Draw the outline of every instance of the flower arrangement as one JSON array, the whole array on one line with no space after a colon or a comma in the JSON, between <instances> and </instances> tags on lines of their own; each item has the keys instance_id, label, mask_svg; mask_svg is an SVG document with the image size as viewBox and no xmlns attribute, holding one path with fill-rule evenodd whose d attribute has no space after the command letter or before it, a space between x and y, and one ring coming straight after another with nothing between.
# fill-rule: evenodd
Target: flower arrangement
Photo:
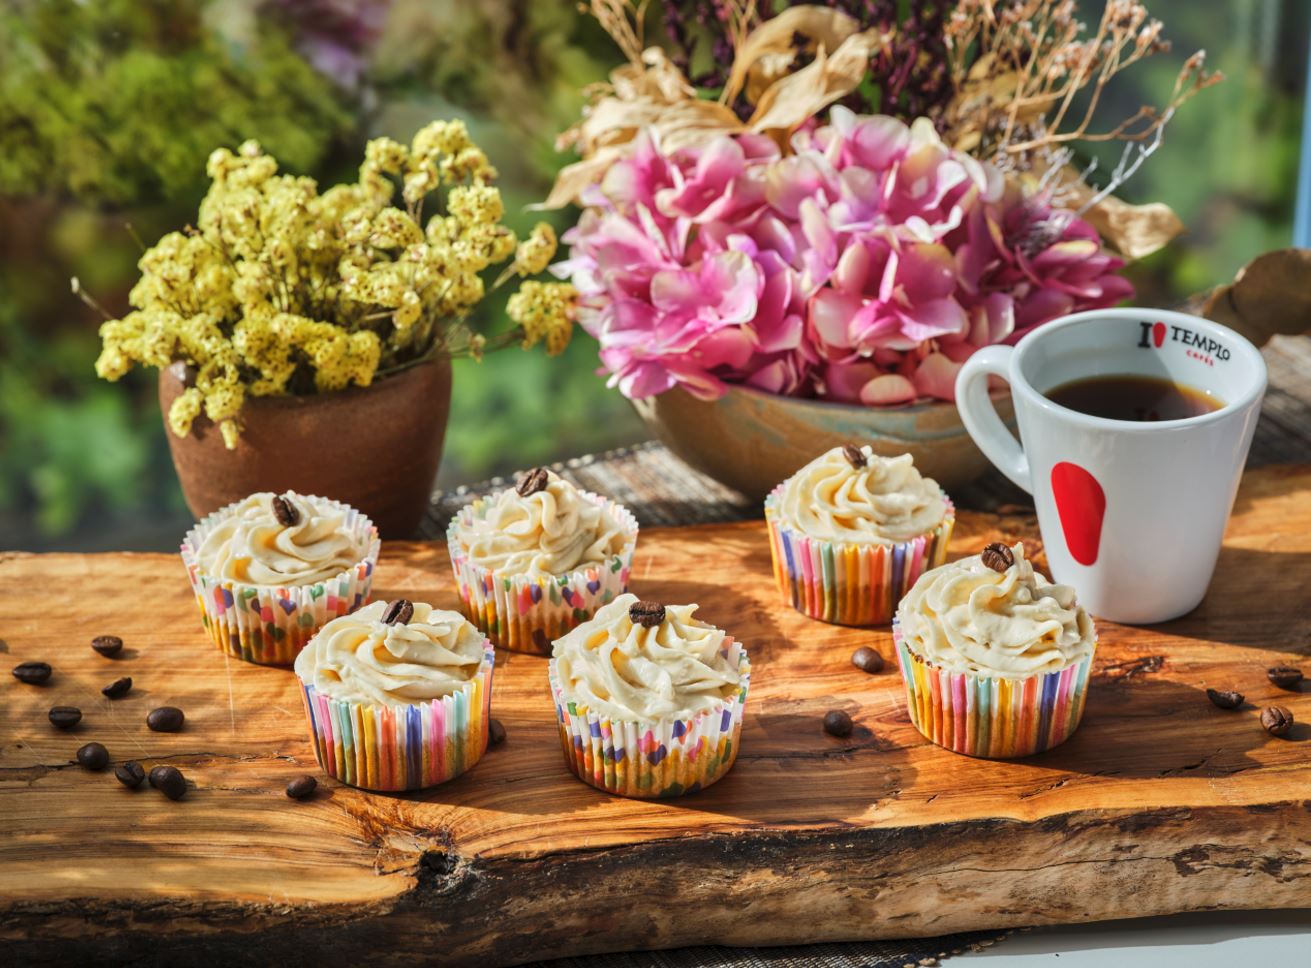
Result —
<instances>
[{"instance_id":1,"label":"flower arrangement","mask_svg":"<svg viewBox=\"0 0 1311 968\"><path fill-rule=\"evenodd\" d=\"M527 349L544 340L549 353L560 353L570 340L573 291L569 284L529 282L511 298L507 311L517 326L489 339L471 330L466 318L487 292L481 273L511 259L493 285L542 272L554 256L557 242L550 226L541 222L522 242L501 222L504 210L491 164L460 121L437 121L418 131L409 147L384 137L369 142L357 183L336 186L320 194L314 179L279 174L276 160L248 141L235 153L221 147L209 157L210 189L200 207L197 226L166 235L140 259L141 279L129 295L133 311L100 327L103 347L95 368L103 379L117 380L135 364L163 367L181 359L194 369L194 383L175 400L166 418L174 433L185 437L201 412L218 425L228 448L236 447L245 397L323 392L368 385L378 376L442 355L477 356L518 341ZM425 203L437 198L438 211L424 222Z\"/></svg>"},{"instance_id":2,"label":"flower arrangement","mask_svg":"<svg viewBox=\"0 0 1311 968\"><path fill-rule=\"evenodd\" d=\"M1120 268L1166 243L1182 226L1165 205L1128 206L1111 194L1160 146L1165 126L1183 101L1220 78L1205 72L1201 53L1188 58L1165 105L1144 107L1107 131L1093 130L1093 107L1114 75L1168 48L1141 3L1112 0L1092 36L1086 36L1072 2L965 0L899 16L897 3L798 6L764 13L750 0L716 4L697 26L732 53L730 69L689 81L682 69L692 62L685 4L664 4L673 52L642 44L640 10L622 0L593 0L592 11L629 57L561 142L578 148L583 159L562 171L548 204L577 200L585 212L564 238L571 252L554 270L577 287L579 324L599 340L601 360L614 385L634 399L678 387L708 399L739 383L775 393L884 406L925 398L953 400L955 371L980 346L1014 339L1058 315L1115 304L1133 293ZM1074 167L1075 147L1097 141L1119 142L1123 150L1106 186L1092 188L1093 165ZM1089 106L1074 108L1082 90Z\"/></svg>"}]
</instances>

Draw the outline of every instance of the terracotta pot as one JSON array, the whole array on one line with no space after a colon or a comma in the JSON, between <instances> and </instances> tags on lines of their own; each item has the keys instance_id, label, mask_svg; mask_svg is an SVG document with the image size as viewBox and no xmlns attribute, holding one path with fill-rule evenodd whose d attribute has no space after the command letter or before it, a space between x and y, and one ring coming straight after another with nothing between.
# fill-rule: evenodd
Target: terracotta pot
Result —
<instances>
[{"instance_id":1,"label":"terracotta pot","mask_svg":"<svg viewBox=\"0 0 1311 968\"><path fill-rule=\"evenodd\" d=\"M887 457L910 452L922 473L936 480L949 492L978 478L990 465L965 431L954 403L935 402L892 408L877 408L779 396L743 387L733 387L717 401L702 401L678 388L633 404L649 428L677 455L691 466L754 500L762 500L772 488L826 449L852 441L871 445L876 453ZM1013 426L1010 393L996 393L993 399L1002 418Z\"/></svg>"},{"instance_id":2,"label":"terracotta pot","mask_svg":"<svg viewBox=\"0 0 1311 968\"><path fill-rule=\"evenodd\" d=\"M290 490L332 498L356 507L372 519L384 538L411 538L425 512L440 459L450 406L451 370L449 360L437 360L376 381L372 386L304 397L248 397L241 412L243 430L235 450L227 450L217 427L203 416L196 420L191 434L183 438L164 428L189 509L198 518L254 492ZM185 389L186 368L178 362L159 372L159 401L165 416L173 400Z\"/></svg>"}]
</instances>

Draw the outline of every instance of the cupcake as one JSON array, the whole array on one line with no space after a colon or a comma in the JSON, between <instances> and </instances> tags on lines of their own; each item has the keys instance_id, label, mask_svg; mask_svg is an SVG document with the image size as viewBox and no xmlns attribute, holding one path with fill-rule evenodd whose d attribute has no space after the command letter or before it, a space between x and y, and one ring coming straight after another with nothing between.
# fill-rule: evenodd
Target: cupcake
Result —
<instances>
[{"instance_id":1,"label":"cupcake","mask_svg":"<svg viewBox=\"0 0 1311 968\"><path fill-rule=\"evenodd\" d=\"M831 449L796 472L769 495L764 504L777 583L794 608L811 617L842 625L864 626L889 623L902 596L923 572L943 562L954 522L953 504L934 480L920 476L909 454L887 459L874 454L871 448L848 445Z\"/></svg>"},{"instance_id":2,"label":"cupcake","mask_svg":"<svg viewBox=\"0 0 1311 968\"><path fill-rule=\"evenodd\" d=\"M926 738L950 750L989 759L1025 756L1057 746L1072 735L1082 717L1091 663L1097 643L1093 622L1070 587L1048 582L1025 557L1023 545L991 544L980 554L935 569L923 575L901 602L893 632L913 723Z\"/></svg>"},{"instance_id":3,"label":"cupcake","mask_svg":"<svg viewBox=\"0 0 1311 968\"><path fill-rule=\"evenodd\" d=\"M751 667L746 651L726 633L693 617L697 605L665 606L625 594L599 609L595 616L555 642L548 673L565 757L570 770L587 784L611 793L638 798L671 797L698 791L722 778L735 761Z\"/></svg>"},{"instance_id":4,"label":"cupcake","mask_svg":"<svg viewBox=\"0 0 1311 968\"><path fill-rule=\"evenodd\" d=\"M461 604L465 614L499 646L522 652L549 654L552 640L590 618L598 609L626 591L638 529L637 521L623 506L580 489L548 469L537 468L522 477L517 486L471 504L460 512L448 528L448 544Z\"/></svg>"},{"instance_id":5,"label":"cupcake","mask_svg":"<svg viewBox=\"0 0 1311 968\"><path fill-rule=\"evenodd\" d=\"M492 643L459 613L401 599L389 603L377 602L326 624L296 659L294 668L300 684L318 764L328 775L352 786L381 791L411 790L437 785L460 775L478 762L487 748L494 655Z\"/></svg>"},{"instance_id":6,"label":"cupcake","mask_svg":"<svg viewBox=\"0 0 1311 968\"><path fill-rule=\"evenodd\" d=\"M202 614L202 622L219 649L244 660L265 664L289 665L322 625L367 603L380 545L376 529L367 517L348 506L328 499L289 492L278 495L265 492L252 495L204 518L185 537L180 551Z\"/></svg>"}]
</instances>

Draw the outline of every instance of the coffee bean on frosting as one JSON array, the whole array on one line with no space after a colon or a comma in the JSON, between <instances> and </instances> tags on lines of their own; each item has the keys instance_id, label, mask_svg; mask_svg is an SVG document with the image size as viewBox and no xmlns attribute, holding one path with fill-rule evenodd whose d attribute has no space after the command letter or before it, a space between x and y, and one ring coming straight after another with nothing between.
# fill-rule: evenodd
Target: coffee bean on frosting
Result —
<instances>
[{"instance_id":1,"label":"coffee bean on frosting","mask_svg":"<svg viewBox=\"0 0 1311 968\"><path fill-rule=\"evenodd\" d=\"M1014 556L1012 550L1003 543L996 542L986 546L981 554L981 561L987 567L999 573L1005 573L1014 563Z\"/></svg>"},{"instance_id":2,"label":"coffee bean on frosting","mask_svg":"<svg viewBox=\"0 0 1311 968\"><path fill-rule=\"evenodd\" d=\"M12 669L12 675L21 682L32 685L38 685L43 684L51 678L52 668L48 663L39 661L28 661L20 664Z\"/></svg>"},{"instance_id":3,"label":"coffee bean on frosting","mask_svg":"<svg viewBox=\"0 0 1311 968\"><path fill-rule=\"evenodd\" d=\"M660 603L648 601L637 601L630 606L629 613L630 620L634 623L648 628L658 626L664 621L666 612L664 606Z\"/></svg>"},{"instance_id":4,"label":"coffee bean on frosting","mask_svg":"<svg viewBox=\"0 0 1311 968\"><path fill-rule=\"evenodd\" d=\"M121 653L123 646L123 640L117 635L99 635L91 640L91 648L104 657L115 657Z\"/></svg>"},{"instance_id":5,"label":"coffee bean on frosting","mask_svg":"<svg viewBox=\"0 0 1311 968\"><path fill-rule=\"evenodd\" d=\"M414 610L413 605L409 600L402 598L391 602L384 611L381 620L385 625L407 625L413 616Z\"/></svg>"},{"instance_id":6,"label":"coffee bean on frosting","mask_svg":"<svg viewBox=\"0 0 1311 968\"><path fill-rule=\"evenodd\" d=\"M147 717L148 728L157 732L176 732L182 729L185 718L183 711L177 707L169 706L163 706L152 710Z\"/></svg>"},{"instance_id":7,"label":"coffee bean on frosting","mask_svg":"<svg viewBox=\"0 0 1311 968\"><path fill-rule=\"evenodd\" d=\"M860 469L867 466L867 459L862 449L852 444L845 444L842 449L842 455L854 469Z\"/></svg>"},{"instance_id":8,"label":"coffee bean on frosting","mask_svg":"<svg viewBox=\"0 0 1311 968\"><path fill-rule=\"evenodd\" d=\"M286 495L276 495L271 500L271 508L274 516L278 523L285 527L292 527L299 522L300 514L293 502Z\"/></svg>"},{"instance_id":9,"label":"coffee bean on frosting","mask_svg":"<svg viewBox=\"0 0 1311 968\"><path fill-rule=\"evenodd\" d=\"M516 488L517 493L522 497L528 497L546 489L549 483L549 473L544 467L536 467L525 474L520 480Z\"/></svg>"}]
</instances>

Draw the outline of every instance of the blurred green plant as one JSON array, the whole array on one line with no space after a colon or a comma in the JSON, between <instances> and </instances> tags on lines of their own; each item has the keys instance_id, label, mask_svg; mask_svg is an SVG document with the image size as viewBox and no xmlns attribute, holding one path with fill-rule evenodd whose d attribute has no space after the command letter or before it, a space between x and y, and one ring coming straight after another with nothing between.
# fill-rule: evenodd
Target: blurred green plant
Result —
<instances>
[{"instance_id":1,"label":"blurred green plant","mask_svg":"<svg viewBox=\"0 0 1311 968\"><path fill-rule=\"evenodd\" d=\"M234 145L254 137L293 170L312 170L354 126L355 118L341 91L297 54L279 30L261 30L245 48L226 43L205 19L210 5L199 0L13 0L0 15L0 193L71 196L102 205L122 205L149 199L189 197L204 180L204 160L217 145Z\"/></svg>"}]
</instances>

